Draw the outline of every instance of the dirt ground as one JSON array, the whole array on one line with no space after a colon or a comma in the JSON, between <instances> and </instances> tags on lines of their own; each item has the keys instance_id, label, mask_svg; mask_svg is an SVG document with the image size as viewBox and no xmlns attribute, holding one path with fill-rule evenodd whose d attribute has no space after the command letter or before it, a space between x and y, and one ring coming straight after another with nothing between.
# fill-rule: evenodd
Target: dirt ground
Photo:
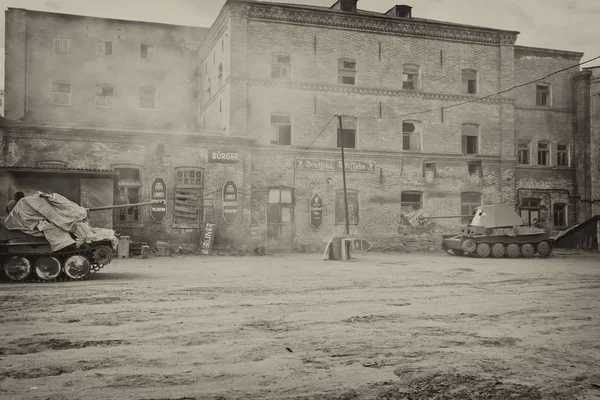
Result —
<instances>
[{"instance_id":1,"label":"dirt ground","mask_svg":"<svg viewBox=\"0 0 600 400\"><path fill-rule=\"evenodd\" d=\"M307 254L234 257L187 257L117 260L88 281L41 284L4 284L0 286L0 399L303 399L378 399L600 399L600 257L559 255L548 259L515 260L462 258L441 254L387 254L355 253L352 262L322 261L319 254Z\"/></svg>"}]
</instances>

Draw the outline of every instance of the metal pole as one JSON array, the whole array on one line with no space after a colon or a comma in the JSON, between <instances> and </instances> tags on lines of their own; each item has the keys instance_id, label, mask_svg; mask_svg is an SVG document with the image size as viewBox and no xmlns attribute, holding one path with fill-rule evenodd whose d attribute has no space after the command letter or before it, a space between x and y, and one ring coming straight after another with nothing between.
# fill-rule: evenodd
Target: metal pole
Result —
<instances>
[{"instance_id":1,"label":"metal pole","mask_svg":"<svg viewBox=\"0 0 600 400\"><path fill-rule=\"evenodd\" d=\"M341 153L342 163L343 187L344 193L345 215L345 235L349 235L350 230L349 229L349 215L347 198L346 181L345 169L344 146L343 138L342 123L342 117L338 114L338 121L340 136Z\"/></svg>"}]
</instances>

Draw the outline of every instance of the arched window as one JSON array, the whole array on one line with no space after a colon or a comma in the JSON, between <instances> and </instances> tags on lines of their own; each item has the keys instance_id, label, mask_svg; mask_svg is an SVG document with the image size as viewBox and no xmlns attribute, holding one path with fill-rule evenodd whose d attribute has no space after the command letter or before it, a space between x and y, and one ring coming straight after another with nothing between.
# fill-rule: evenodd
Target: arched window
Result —
<instances>
[{"instance_id":1,"label":"arched window","mask_svg":"<svg viewBox=\"0 0 600 400\"><path fill-rule=\"evenodd\" d=\"M402 125L403 135L403 145L402 149L406 151L415 151L417 152L421 150L421 138L422 124L420 121L410 120L405 120Z\"/></svg>"}]
</instances>

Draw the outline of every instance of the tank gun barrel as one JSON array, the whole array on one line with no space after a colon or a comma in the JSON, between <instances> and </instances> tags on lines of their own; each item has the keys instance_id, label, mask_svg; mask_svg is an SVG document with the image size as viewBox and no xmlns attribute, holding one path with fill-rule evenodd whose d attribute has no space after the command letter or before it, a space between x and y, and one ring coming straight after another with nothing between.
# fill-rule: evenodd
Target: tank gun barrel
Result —
<instances>
[{"instance_id":1,"label":"tank gun barrel","mask_svg":"<svg viewBox=\"0 0 600 400\"><path fill-rule=\"evenodd\" d=\"M162 200L156 200L158 201L154 201L135 203L125 204L108 206L104 206L87 208L88 212L97 211L116 209L123 208L127 208L141 206L157 204L164 204L166 203Z\"/></svg>"}]
</instances>

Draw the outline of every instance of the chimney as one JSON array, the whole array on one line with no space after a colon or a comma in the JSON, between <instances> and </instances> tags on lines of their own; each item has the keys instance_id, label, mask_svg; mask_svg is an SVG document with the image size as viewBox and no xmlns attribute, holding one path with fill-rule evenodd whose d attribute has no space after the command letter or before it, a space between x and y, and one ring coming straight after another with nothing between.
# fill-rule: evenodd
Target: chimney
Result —
<instances>
[{"instance_id":1,"label":"chimney","mask_svg":"<svg viewBox=\"0 0 600 400\"><path fill-rule=\"evenodd\" d=\"M357 11L357 4L358 0L338 0L335 4L330 7L330 9L339 10L346 12L351 12L356 13Z\"/></svg>"},{"instance_id":2,"label":"chimney","mask_svg":"<svg viewBox=\"0 0 600 400\"><path fill-rule=\"evenodd\" d=\"M386 15L393 16L397 18L405 18L409 19L412 18L412 7L407 5L397 5L393 7L384 15Z\"/></svg>"}]
</instances>

